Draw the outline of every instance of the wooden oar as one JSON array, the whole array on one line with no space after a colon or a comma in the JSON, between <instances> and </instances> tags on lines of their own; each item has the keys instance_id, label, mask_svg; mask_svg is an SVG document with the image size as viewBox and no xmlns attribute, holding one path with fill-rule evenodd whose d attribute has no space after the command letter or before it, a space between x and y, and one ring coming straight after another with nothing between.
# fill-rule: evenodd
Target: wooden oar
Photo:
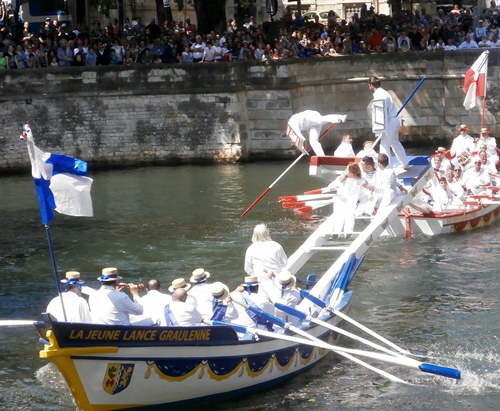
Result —
<instances>
[{"instance_id":1,"label":"wooden oar","mask_svg":"<svg viewBox=\"0 0 500 411\"><path fill-rule=\"evenodd\" d=\"M25 326L30 325L32 326L36 321L34 320L0 320L0 326Z\"/></svg>"},{"instance_id":2,"label":"wooden oar","mask_svg":"<svg viewBox=\"0 0 500 411\"><path fill-rule=\"evenodd\" d=\"M306 155L303 153L281 174L266 190L265 189L262 193L241 215L241 217L243 217L262 199L271 189L293 166L299 162L301 158Z\"/></svg>"},{"instance_id":3,"label":"wooden oar","mask_svg":"<svg viewBox=\"0 0 500 411\"><path fill-rule=\"evenodd\" d=\"M401 353L392 351L389 349L350 332L313 317L310 315L291 307L278 303L274 303L275 307L284 312L291 315L296 317L302 320L311 322L333 331L337 333L348 337L385 353L396 356L402 356Z\"/></svg>"},{"instance_id":4,"label":"wooden oar","mask_svg":"<svg viewBox=\"0 0 500 411\"><path fill-rule=\"evenodd\" d=\"M249 333L259 336L291 342L298 344L306 345L326 349L333 351L334 346L328 344L321 340L319 343L308 339L299 338L283 334L271 332L254 328L214 321L212 325L221 326L231 326L236 332L244 334ZM335 349L336 353L358 364L383 376L391 381L406 384L410 384L405 381L397 377L371 365L345 352L341 352Z\"/></svg>"},{"instance_id":5,"label":"wooden oar","mask_svg":"<svg viewBox=\"0 0 500 411\"><path fill-rule=\"evenodd\" d=\"M297 208L309 206L317 208L325 206L331 204L333 204L334 200L332 199L322 199L324 200L310 201L303 201L287 202L283 202L282 205L283 208Z\"/></svg>"},{"instance_id":6,"label":"wooden oar","mask_svg":"<svg viewBox=\"0 0 500 411\"><path fill-rule=\"evenodd\" d=\"M401 353L407 355L412 355L412 353L398 346L375 332L368 328L341 312L337 310L327 306L325 302L307 292L306 290L300 290L301 296L308 299L315 304L324 309L332 312L336 315L360 329L370 335L389 346L395 349Z\"/></svg>"},{"instance_id":7,"label":"wooden oar","mask_svg":"<svg viewBox=\"0 0 500 411\"><path fill-rule=\"evenodd\" d=\"M280 179L305 155L309 153L305 152L302 152L302 153L284 172L257 198L241 215L241 217L244 217L250 210L250 209L254 207L257 202L261 200ZM326 134L336 123L332 123L325 129L327 130L323 131L319 138L320 139L322 139Z\"/></svg>"},{"instance_id":8,"label":"wooden oar","mask_svg":"<svg viewBox=\"0 0 500 411\"><path fill-rule=\"evenodd\" d=\"M331 199L333 195L333 193L328 193L324 194L310 194L298 195L282 196L278 198L278 201L283 203L284 202L308 201L313 200L318 200Z\"/></svg>"},{"instance_id":9,"label":"wooden oar","mask_svg":"<svg viewBox=\"0 0 500 411\"><path fill-rule=\"evenodd\" d=\"M392 355L378 353L354 349L350 349L331 345L297 327L290 324L256 307L247 308L252 311L271 322L285 329L288 329L293 332L321 345L322 347L343 355L356 355L374 359L420 370L420 371L455 379L460 379L460 371L456 369L422 362L409 358L401 356L396 357Z\"/></svg>"},{"instance_id":10,"label":"wooden oar","mask_svg":"<svg viewBox=\"0 0 500 411\"><path fill-rule=\"evenodd\" d=\"M295 209L294 212L305 213L310 212L319 208L320 208L333 204L333 200L332 202L324 204L324 203L319 204L309 205Z\"/></svg>"}]
</instances>

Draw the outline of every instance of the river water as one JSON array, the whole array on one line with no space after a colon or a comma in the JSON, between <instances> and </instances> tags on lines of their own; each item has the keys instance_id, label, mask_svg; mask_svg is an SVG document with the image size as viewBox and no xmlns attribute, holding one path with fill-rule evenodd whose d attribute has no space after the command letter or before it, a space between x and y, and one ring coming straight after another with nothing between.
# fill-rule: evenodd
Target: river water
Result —
<instances>
[{"instance_id":1,"label":"river water","mask_svg":"<svg viewBox=\"0 0 500 411\"><path fill-rule=\"evenodd\" d=\"M369 251L350 288L354 291L352 316L401 346L434 356L428 361L461 369L463 379L458 382L391 365L375 364L407 381L410 385L391 383L368 370L332 355L311 370L266 392L229 402L211 405L208 409L341 410L425 410L444 409L471 410L497 410L500 405L500 278L497 267L500 225L496 225L474 232L446 235L435 238L381 239ZM301 162L242 219L239 214L287 167L287 163L256 163L244 165L192 166L136 169L93 173L94 218L74 218L58 215L51 224L51 234L60 273L76 268L93 287L98 287L96 279L102 267L117 266L126 281L140 282L156 276L166 287L175 278L188 277L194 268L203 267L212 273L212 279L226 282L232 288L243 279L244 251L250 243L252 228L259 222L267 222L273 238L281 243L290 256L320 222L319 218L300 221L276 202L277 196L295 194L321 186L307 176L307 164ZM0 181L0 279L0 319L37 319L55 293L55 283L44 229L41 225L35 191L31 178L27 176L2 177ZM76 410L69 391L54 366L37 357L41 346L34 328L26 327L0 327L0 410ZM344 345L358 348L357 343L344 339Z\"/></svg>"}]
</instances>

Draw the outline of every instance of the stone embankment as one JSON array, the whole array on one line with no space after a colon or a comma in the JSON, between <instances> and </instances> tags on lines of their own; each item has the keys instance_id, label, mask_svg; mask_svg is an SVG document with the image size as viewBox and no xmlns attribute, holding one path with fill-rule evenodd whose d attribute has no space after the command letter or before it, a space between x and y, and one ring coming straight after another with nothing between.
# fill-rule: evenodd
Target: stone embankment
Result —
<instances>
[{"instance_id":1,"label":"stone embankment","mask_svg":"<svg viewBox=\"0 0 500 411\"><path fill-rule=\"evenodd\" d=\"M67 68L53 68L33 70L6 70L0 74L2 92L0 98L3 110L0 137L0 173L27 169L29 162L25 147L18 139L21 124L27 121L31 124L37 144L43 150L82 158L96 167L111 167L129 165L248 161L258 159L282 158L297 155L285 133L286 120L294 113L307 109L328 113L346 113L347 121L334 127L324 138L327 153L331 152L342 134L350 133L358 144L367 139L372 139L370 102L372 95L367 86L367 78L374 75L383 78L383 87L392 92L399 107L424 75L426 80L400 115L402 123L401 140L408 145L428 145L433 148L437 143L448 142L457 134L457 126L462 123L469 124L472 133L477 133L481 125L482 106L467 112L463 107L463 78L481 50L438 53L406 53L344 56L333 58L284 60L265 63L259 62L121 67ZM498 63L500 51L493 49L490 53L488 76L488 92L484 124L492 130L492 135L499 135L496 118L500 116Z\"/></svg>"}]
</instances>

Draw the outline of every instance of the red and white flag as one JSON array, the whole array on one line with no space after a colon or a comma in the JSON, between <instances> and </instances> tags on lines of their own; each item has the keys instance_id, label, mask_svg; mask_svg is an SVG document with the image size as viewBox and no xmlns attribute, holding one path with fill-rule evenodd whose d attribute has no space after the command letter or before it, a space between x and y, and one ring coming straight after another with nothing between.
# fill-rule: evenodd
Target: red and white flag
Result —
<instances>
[{"instance_id":1,"label":"red and white flag","mask_svg":"<svg viewBox=\"0 0 500 411\"><path fill-rule=\"evenodd\" d=\"M489 51L485 50L474 63L470 69L466 71L464 82L464 91L466 95L463 105L467 111L476 106L476 97L486 97L486 82L488 63Z\"/></svg>"}]
</instances>

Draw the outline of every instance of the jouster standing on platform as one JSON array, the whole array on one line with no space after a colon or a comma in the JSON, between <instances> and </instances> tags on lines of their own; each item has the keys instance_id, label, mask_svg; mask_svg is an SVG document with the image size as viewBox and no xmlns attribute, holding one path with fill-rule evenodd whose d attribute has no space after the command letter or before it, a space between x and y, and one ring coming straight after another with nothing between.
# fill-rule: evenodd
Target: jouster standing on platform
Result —
<instances>
[{"instance_id":1,"label":"jouster standing on platform","mask_svg":"<svg viewBox=\"0 0 500 411\"><path fill-rule=\"evenodd\" d=\"M378 77L371 77L368 84L370 89L373 93L372 114L373 132L377 134L382 134L380 142L380 152L390 156L390 149L392 148L397 159L402 167L408 167L408 162L405 150L399 139L399 134L400 122L397 116L397 112L392 97L386 90L381 87L381 83Z\"/></svg>"},{"instance_id":2,"label":"jouster standing on platform","mask_svg":"<svg viewBox=\"0 0 500 411\"><path fill-rule=\"evenodd\" d=\"M61 280L61 283L65 284L66 291L61 293L62 299L64 303L64 312L63 309L60 296L53 298L48 305L46 311L55 317L59 321L63 321L85 323L92 323L89 307L87 301L83 298L79 296L79 288L86 283L80 279L80 273L76 271L67 271L65 279ZM63 316L65 311L66 317Z\"/></svg>"},{"instance_id":3,"label":"jouster standing on platform","mask_svg":"<svg viewBox=\"0 0 500 411\"><path fill-rule=\"evenodd\" d=\"M90 295L89 302L91 313L93 323L101 324L130 325L130 314L138 315L143 314L143 308L139 302L138 287L134 284L129 284L129 288L134 300L133 301L124 293L117 290L117 281L121 279L116 268L113 267L109 268L103 268L101 276L97 278L101 284L100 290Z\"/></svg>"},{"instance_id":4,"label":"jouster standing on platform","mask_svg":"<svg viewBox=\"0 0 500 411\"><path fill-rule=\"evenodd\" d=\"M307 131L309 135L309 143L316 156L325 156L321 143L319 141L321 131L323 124L332 123L344 122L346 118L346 115L333 114L322 116L319 112L311 110L306 110L292 115L288 121L287 126L287 134L302 152L306 152L307 150L305 146L306 139L302 133L302 131Z\"/></svg>"}]
</instances>

